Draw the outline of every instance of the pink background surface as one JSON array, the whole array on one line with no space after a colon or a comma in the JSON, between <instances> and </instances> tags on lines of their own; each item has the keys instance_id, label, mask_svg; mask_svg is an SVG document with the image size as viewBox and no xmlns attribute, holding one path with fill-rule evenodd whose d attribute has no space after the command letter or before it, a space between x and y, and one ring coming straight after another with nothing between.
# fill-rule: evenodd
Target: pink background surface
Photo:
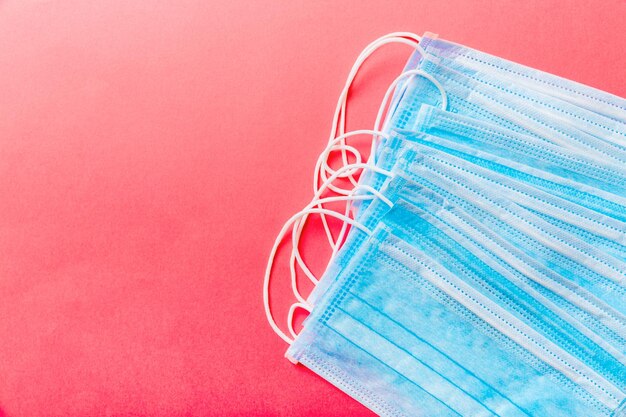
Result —
<instances>
[{"instance_id":1,"label":"pink background surface","mask_svg":"<svg viewBox=\"0 0 626 417\"><path fill-rule=\"evenodd\" d=\"M392 5L381 1L178 1L132 2L6 1L0 2L0 416L210 416L331 416L370 415L367 410L303 367L292 365L282 357L286 345L270 331L262 310L261 283L268 251L283 221L310 199L313 163L326 141L336 100L352 62L367 42L390 31L436 32L442 37L626 96L625 1L399 1ZM354 88L349 121L351 128L370 128L384 89L400 70L410 51L403 45L383 49L365 67ZM278 269L273 291L277 315L284 317L291 299L284 269ZM325 254L313 236L307 242L320 271Z\"/></svg>"}]
</instances>

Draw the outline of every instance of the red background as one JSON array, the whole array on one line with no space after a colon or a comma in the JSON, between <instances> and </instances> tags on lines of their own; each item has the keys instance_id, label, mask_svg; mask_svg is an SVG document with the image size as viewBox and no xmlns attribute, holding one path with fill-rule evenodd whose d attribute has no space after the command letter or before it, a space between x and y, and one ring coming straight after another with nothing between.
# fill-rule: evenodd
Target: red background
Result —
<instances>
[{"instance_id":1,"label":"red background","mask_svg":"<svg viewBox=\"0 0 626 417\"><path fill-rule=\"evenodd\" d=\"M331 416L370 415L367 410L304 368L293 366L282 357L286 346L266 325L261 302L261 282L268 251L282 222L309 200L313 163L326 142L335 102L352 62L368 42L390 31L435 32L445 38L626 96L626 36L626 1L397 1L281 1L12 1L0 2L0 416L183 416ZM404 46L390 46L368 61L353 90L349 126L370 129L382 93L401 68L410 51ZM279 269L273 290L277 315L284 317L291 299L284 269ZM320 267L324 254L310 238L308 246Z\"/></svg>"}]
</instances>

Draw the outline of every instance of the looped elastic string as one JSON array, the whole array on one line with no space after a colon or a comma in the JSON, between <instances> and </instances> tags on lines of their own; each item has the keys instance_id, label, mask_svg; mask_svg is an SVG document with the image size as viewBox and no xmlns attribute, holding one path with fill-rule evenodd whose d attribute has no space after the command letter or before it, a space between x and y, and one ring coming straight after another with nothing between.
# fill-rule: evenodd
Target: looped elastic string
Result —
<instances>
[{"instance_id":1,"label":"looped elastic string","mask_svg":"<svg viewBox=\"0 0 626 417\"><path fill-rule=\"evenodd\" d=\"M338 101L333 119L329 141L337 136L337 129L339 129L339 135L345 133L345 121L348 92L360 68L370 55L383 45L395 43L404 44L408 45L419 51L423 56L426 52L418 45L422 38L415 34L408 32L395 32L383 36L369 44L361 53L355 62L349 74ZM348 164L347 155L342 151L342 160L344 165ZM355 186L356 182L351 174L346 175Z\"/></svg>"},{"instance_id":2,"label":"looped elastic string","mask_svg":"<svg viewBox=\"0 0 626 417\"><path fill-rule=\"evenodd\" d=\"M287 320L289 332L290 332L294 340L296 339L298 335L295 331L293 327L293 325L294 313L297 308L300 308L306 311L310 314L312 310L312 309L307 303L303 303L297 302L299 303L295 303L290 307Z\"/></svg>"},{"instance_id":3,"label":"looped elastic string","mask_svg":"<svg viewBox=\"0 0 626 417\"><path fill-rule=\"evenodd\" d=\"M345 133L331 140L319 156L315 166L313 181L313 191L316 193L319 189L319 179L321 178L324 183L330 178L327 174L333 175L337 171L331 168L324 169L322 164L327 163L330 153L341 148L349 148L350 152L354 153L356 160L355 165L363 161L360 154L355 148L341 142L349 137L363 135L375 137L389 137L381 131L363 129ZM329 184L328 188L332 191L338 194L346 195L351 191L346 189L342 189ZM337 178L345 178L345 173L341 173ZM357 169L349 171L349 173L353 173ZM354 165L352 164L343 164L346 165Z\"/></svg>"},{"instance_id":4,"label":"looped elastic string","mask_svg":"<svg viewBox=\"0 0 626 417\"><path fill-rule=\"evenodd\" d=\"M311 307L300 294L297 287L296 270L296 263L315 285L318 280L306 265L299 252L299 242L306 221L311 214L319 214L332 250L331 261L335 257L344 239L348 225L356 227L369 235L372 233L369 229L349 216L352 201L378 198L392 207L392 202L386 198L377 190L368 186L359 186L353 175L359 170L366 169L393 177L391 173L374 166L372 157L365 165L358 149L345 143L345 139L350 136L368 134L373 136L372 150L375 150L376 142L386 134L377 130L368 131L345 132L345 122L348 93L359 69L372 53L384 45L394 43L407 44L425 55L424 50L418 45L421 40L420 36L407 32L396 32L384 36L369 44L358 57L351 70L336 107L328 145L316 163L314 179L314 198L307 207L289 219L284 225L276 239L269 258L264 278L263 297L266 316L273 330L286 342L292 344L297 335L293 328L294 311L298 308L302 308L310 312ZM292 289L298 301L290 307L288 318L288 328L291 338L280 329L272 315L269 302L269 287L274 260L279 246L290 227L292 228L292 251L290 259L290 268L292 280ZM374 126L379 127L389 97L401 78L411 75L415 77L412 70L397 78L388 89ZM344 221L337 239L335 241L326 219L326 214ZM328 164L329 154L337 151L341 151L343 166L335 171ZM323 204L338 201L346 201L345 214L323 208ZM338 178L348 178L355 188L348 190L336 186L332 183ZM447 97L441 85L428 74L421 73L435 84L442 94L445 109L447 105ZM335 192L339 196L320 198L326 189ZM354 154L355 164L349 164L348 152ZM357 195L360 190L371 194ZM323 185L319 185L319 178L323 179Z\"/></svg>"},{"instance_id":5,"label":"looped elastic string","mask_svg":"<svg viewBox=\"0 0 626 417\"><path fill-rule=\"evenodd\" d=\"M390 172L362 163L344 166L334 174L323 184L315 195L313 201L302 210L290 218L283 226L276 239L269 257L264 278L263 297L266 316L273 330L287 343L294 342L278 326L273 317L269 304L269 287L274 260L279 246L288 230L292 227L292 243L295 242L296 249L292 248L292 258L295 258L312 282L317 283L317 279L305 264L297 249L304 224L310 214L325 214L337 218L347 224L358 228L371 236L371 230L348 216L327 209L314 207L320 202L347 201L358 199L364 200L374 198L366 195L360 196L337 196L320 199L321 194L326 190L328 184L336 180L343 172L353 169L367 169L376 171L384 175L393 176ZM304 298L299 294L295 277L295 266L291 266L292 282L292 290L301 304L308 304ZM385 198L381 193L377 192L381 197ZM294 233L296 237L294 241Z\"/></svg>"},{"instance_id":6,"label":"looped elastic string","mask_svg":"<svg viewBox=\"0 0 626 417\"><path fill-rule=\"evenodd\" d=\"M333 119L330 140L336 136L338 126L341 134L344 133L346 105L348 92L358 72L362 65L372 53L382 46L387 44L396 43L406 44L416 49L423 53L423 49L418 45L422 38L417 35L409 32L395 32L383 36L375 40L365 47L363 51L358 56L350 71L343 89L339 97Z\"/></svg>"},{"instance_id":7,"label":"looped elastic string","mask_svg":"<svg viewBox=\"0 0 626 417\"><path fill-rule=\"evenodd\" d=\"M290 260L290 267L292 288L294 296L302 303L306 303L305 299L301 296L297 287L297 277L295 268L296 260L300 267L315 286L320 281L309 269L302 258L299 252L299 241L308 215L304 215L294 223L292 229L292 252ZM311 203L301 211L306 211L318 204L334 202L345 201L348 207L351 201L358 200L370 200L376 197L371 195L351 195L349 196L341 196L329 197L311 202ZM349 216L345 215L346 219Z\"/></svg>"},{"instance_id":8,"label":"looped elastic string","mask_svg":"<svg viewBox=\"0 0 626 417\"><path fill-rule=\"evenodd\" d=\"M423 56L427 56L424 50L419 44L421 37L415 34L408 32L396 32L385 35L369 44L361 53L355 62L349 74L343 89L338 100L333 120L329 142L330 144L337 136L337 128L339 128L339 137L345 134L345 122L347 99L349 90L360 68L370 55L383 45L394 43L406 44L417 50ZM328 154L322 159L319 169L316 165L316 173L314 179L314 191L317 191L317 180L321 175L322 181L326 179L327 174L332 174L334 172L328 163ZM376 123L377 127L380 123L380 118L382 114L391 93L399 81L394 81L393 86L389 88L378 115ZM356 161L361 161L360 154L352 152L352 148L341 148L342 165L348 165L347 151L354 153ZM334 241L327 220L323 214L321 218L324 229L330 244L334 246ZM377 135L372 142L370 155L374 156L372 160L372 166L375 159L375 152L376 145L381 135ZM352 172L346 172L341 178L347 177L354 187L358 184ZM425 74L425 77L431 79L440 90L445 97L445 92L439 83L430 76ZM335 187L331 185L330 189L336 192L340 193ZM345 137L340 141L341 145L345 145Z\"/></svg>"},{"instance_id":9,"label":"looped elastic string","mask_svg":"<svg viewBox=\"0 0 626 417\"><path fill-rule=\"evenodd\" d=\"M294 340L282 331L275 321L271 312L269 296L269 287L273 263L279 246L282 240L293 223L303 216L313 214L325 214L347 222L352 226L356 227L371 236L372 231L351 218L331 210L316 208L309 208L298 213L291 217L284 225L277 237L271 251L265 273L263 287L263 298L266 317L270 325L276 334L283 339L286 343L291 344Z\"/></svg>"},{"instance_id":10,"label":"looped elastic string","mask_svg":"<svg viewBox=\"0 0 626 417\"><path fill-rule=\"evenodd\" d=\"M313 199L319 198L323 192L319 191L326 188L340 195L349 195L351 190L339 188L333 185L334 180L343 176L343 170L336 176L333 175L337 172L335 169L329 178L322 174L322 165L323 161L327 160L329 153L338 146L348 146L340 143L344 138L360 135L366 135L374 137L375 135L387 137L384 133L370 130L358 130L346 133L332 140L318 158L314 171L313 182L315 195ZM321 216L321 219L330 247L336 244L329 226L324 215ZM356 163L361 163L360 155L357 150L355 154L357 157ZM320 177L324 181L324 186L320 187L319 182ZM359 168L352 169L344 172L353 172ZM322 208L322 204L317 206ZM333 180L329 181L331 177ZM356 164L350 164L354 166Z\"/></svg>"},{"instance_id":11,"label":"looped elastic string","mask_svg":"<svg viewBox=\"0 0 626 417\"><path fill-rule=\"evenodd\" d=\"M392 173L375 166L371 166L363 163L360 164L353 164L345 166L338 170L328 179L324 183L315 194L311 202L304 208L314 207L323 208L324 202L341 201L362 200L374 198L367 196L363 196L359 197L354 195L358 190L364 188L362 185L353 190L348 196L334 197L329 197L321 200L321 196L329 185L345 171L355 169L365 169L382 174L388 177L393 177ZM318 280L310 270L302 259L298 249L298 245L301 234L309 215L305 215L295 222L292 234L293 247L292 250L299 265L302 270L315 286ZM374 196L381 198L385 201L389 201L378 191L368 186ZM330 246L334 249L338 244L332 241ZM349 205L344 216L349 218ZM345 226L345 222L342 229L342 231Z\"/></svg>"},{"instance_id":12,"label":"looped elastic string","mask_svg":"<svg viewBox=\"0 0 626 417\"><path fill-rule=\"evenodd\" d=\"M305 298L300 294L297 283L296 262L298 267L302 270L310 281L316 286L320 279L314 275L302 257L299 250L299 242L308 216L306 215L294 223L292 230L292 252L290 258L290 270L292 291L296 299L302 303L308 304ZM355 188L350 196L336 197L330 197L335 201L346 201L344 216L348 218L352 201L359 201L372 200L376 197L392 208L394 204L379 191L369 186L360 186ZM347 229L348 223L344 222L342 225L336 245L332 246L332 253L328 263L333 261L344 239ZM359 191L364 191L372 195L357 195ZM308 207L321 202L320 200L310 203Z\"/></svg>"},{"instance_id":13,"label":"looped elastic string","mask_svg":"<svg viewBox=\"0 0 626 417\"><path fill-rule=\"evenodd\" d=\"M360 190L373 194L373 196L379 199L391 208L394 206L393 202L386 197L379 191L370 186L366 185L361 185L355 189L355 192L362 191ZM341 242L343 242L345 234L347 233L347 224L343 223L335 245L333 247L332 254L330 260L332 262L341 246ZM348 215L351 208L351 201L348 201L346 205L344 215Z\"/></svg>"}]
</instances>

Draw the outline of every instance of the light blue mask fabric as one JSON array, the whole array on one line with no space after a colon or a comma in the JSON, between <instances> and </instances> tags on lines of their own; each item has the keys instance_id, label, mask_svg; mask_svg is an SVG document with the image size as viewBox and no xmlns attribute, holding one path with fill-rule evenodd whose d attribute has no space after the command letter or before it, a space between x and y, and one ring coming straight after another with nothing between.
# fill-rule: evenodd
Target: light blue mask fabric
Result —
<instances>
[{"instance_id":1,"label":"light blue mask fabric","mask_svg":"<svg viewBox=\"0 0 626 417\"><path fill-rule=\"evenodd\" d=\"M389 170L405 149L420 142L421 149L430 154L428 161L450 157L454 166L445 165L441 168L451 176L458 175L465 177L469 175L477 181L485 183L506 194L511 199L524 207L539 212L548 222L552 219L565 221L571 226L568 230L575 233L579 239L602 250L623 261L626 257L626 227L623 219L624 207L618 203L624 199L617 197L607 197L607 193L586 186L585 182L591 183L583 176L576 177L573 173L564 172L568 169L573 169L570 159L574 159L576 164L584 171L584 156L563 150L559 153L564 158L551 160L553 165L542 170L531 165L526 167L526 171L536 175L529 175L505 165L492 162L495 156L491 155L487 158L478 158L469 153L460 154L453 149L475 145L469 152L479 153L484 151L474 149L476 143L449 140L424 134L396 133L385 145L386 150L385 157L378 162ZM387 177L380 174L375 174L362 180L378 190ZM550 149L543 147L538 149L545 154L544 160L548 158ZM517 154L521 156L530 152L530 147L525 147ZM616 178L620 172L619 168L607 171L616 173ZM423 159L422 155L417 151L412 154ZM593 171L594 164L589 162L589 171ZM520 157L521 162L534 163L530 159L525 161ZM534 188L539 183L546 189ZM362 221L360 211L356 217ZM520 168L524 164L518 163L516 167ZM506 163L505 158L501 158L502 163Z\"/></svg>"},{"instance_id":2,"label":"light blue mask fabric","mask_svg":"<svg viewBox=\"0 0 626 417\"><path fill-rule=\"evenodd\" d=\"M574 148L564 149L528 132L524 134L511 131L510 126L502 127L497 123L505 124L509 123L499 119L488 119L478 120L472 117L465 117L457 113L438 111L419 111L425 106L416 101L409 109L402 110L403 117L393 116L389 126L395 125L410 130L422 130L420 124L441 118L446 127L442 128L443 132L458 128L462 130L452 133L457 135L462 131L470 130L465 136L478 136L479 140L484 136L495 135L500 142L497 146L502 147L503 140L513 140L518 143L519 151L500 155L503 160L523 157L521 162L528 166L539 161L536 157L533 161L524 153L546 154L537 168L551 169L543 175L558 175L565 178L572 179L581 184L590 186L599 190L598 192L579 194L587 199L586 206L606 214L623 218L623 198L617 199L613 196L606 196L607 192L623 197L626 186L624 182L624 164L608 158L602 153L590 152L588 148ZM392 141L384 141L378 148L379 158L375 161L378 166L389 169L397 158L401 145ZM384 182L384 175L373 173L367 173L362 176L361 183L378 187ZM438 91L431 96L433 102L440 104L441 98ZM431 81L425 80L424 89L432 89ZM357 205L358 210L366 207L370 202L364 202ZM408 98L403 98L402 103L406 104ZM436 134L436 129L428 132ZM415 80L419 84L423 83L419 80ZM430 116L424 120L425 114ZM422 97L422 101L429 99ZM463 127L466 123L470 127ZM550 192L556 192L553 188Z\"/></svg>"},{"instance_id":3,"label":"light blue mask fabric","mask_svg":"<svg viewBox=\"0 0 626 417\"><path fill-rule=\"evenodd\" d=\"M534 137L516 133L492 124L424 105L419 110L415 124L410 130L418 131L434 136L457 142L466 154L485 160L484 164L493 163L517 178L522 178L536 186L569 199L572 193L577 194L577 203L589 206L598 211L614 214L621 217L626 215L626 166L611 164L606 161L593 158L583 153L566 150L560 147L540 141ZM568 191L564 191L543 181L543 179L565 186ZM514 175L512 171L521 171Z\"/></svg>"},{"instance_id":4,"label":"light blue mask fabric","mask_svg":"<svg viewBox=\"0 0 626 417\"><path fill-rule=\"evenodd\" d=\"M445 184L407 167L404 175L410 175L411 182L398 175L381 189L386 198L393 202L403 199L415 205L424 206L424 201L433 200L429 207L434 207L431 216L445 216L448 225L459 234L455 238L471 249L477 258L488 257L493 268L505 269L502 273L513 277L573 319L581 323L593 333L599 335L593 339L602 344L602 338L618 352L626 352L626 321L622 313L626 304L626 289L586 265L595 262L593 255L575 250L563 251L559 246L562 241L576 242L576 237L560 232L555 226L543 224L528 211L500 198L487 196L510 212L508 221L502 221L485 209L485 198L467 201L444 189ZM366 233L353 229L346 243L329 267L309 299L310 304L317 305L366 239ZM377 199L368 209L364 219L368 228L373 228L389 210L387 204ZM535 227L521 231L517 229L517 218L512 215L533 218L557 239L536 234L542 230ZM446 205L434 203L446 200ZM403 160L402 165L410 164Z\"/></svg>"},{"instance_id":5,"label":"light blue mask fabric","mask_svg":"<svg viewBox=\"0 0 626 417\"><path fill-rule=\"evenodd\" d=\"M443 220L458 233L455 238L473 251L477 258L486 256L495 268L506 268L504 273L513 281L521 282L575 320L583 322L593 332L602 336L619 351L626 352L626 320L619 311L626 305L626 290L585 265L592 259L579 256L567 257L531 235L524 234L471 202L465 201L419 176L412 177L416 184L397 175L383 189L384 196L393 202L401 199L422 207L426 200L433 211L429 214ZM338 257L334 260L309 300L312 304L316 304L366 239L365 232L355 231ZM368 208L368 228L377 223L389 210L387 204L378 200Z\"/></svg>"},{"instance_id":6,"label":"light blue mask fabric","mask_svg":"<svg viewBox=\"0 0 626 417\"><path fill-rule=\"evenodd\" d=\"M623 184L626 184L626 170L618 166L602 165L596 161L590 161L581 154L575 155L554 147L540 146L533 146L522 136L499 132L495 127L485 128L486 124L446 112L440 112L435 109L425 108L417 118L422 121L416 126L427 135L415 136L418 140L482 167L505 175L538 188L541 192L534 191L529 187L524 187L525 192L545 195L552 194L568 201L569 210L575 210L575 204L585 208L580 213L592 219L593 211L620 221L607 227L624 230L623 223L626 218L626 202ZM604 238L589 243L611 242L600 246L622 259L626 259L626 248L615 241ZM599 229L588 225L587 232L597 234ZM546 200L557 205L558 199Z\"/></svg>"},{"instance_id":7,"label":"light blue mask fabric","mask_svg":"<svg viewBox=\"0 0 626 417\"><path fill-rule=\"evenodd\" d=\"M384 218L397 224L410 224L413 231L410 245L405 239L409 236L407 227L402 231L404 239L394 235L393 228L383 222L361 248L308 319L300 336L288 351L290 355L381 415L432 416L460 415L465 416L568 416L572 415L609 416L624 399L624 392L615 385L624 373L623 365L605 355L606 362L591 364L569 353L579 348L561 346L527 323L534 323L546 333L567 335L568 324L553 321L531 305L527 313L520 309L517 314L493 301L494 297L502 296L515 287L495 278L488 284L480 276L481 265L425 219L424 213L407 214L407 209L398 203ZM441 253L449 253L454 262L447 263ZM500 284L497 295L486 296ZM519 309L525 300L516 300ZM574 341L581 348L586 342ZM608 376L599 375L594 366ZM565 346L565 339L555 336Z\"/></svg>"},{"instance_id":8,"label":"light blue mask fabric","mask_svg":"<svg viewBox=\"0 0 626 417\"><path fill-rule=\"evenodd\" d=\"M609 142L623 145L626 141L626 124L570 103L545 93L538 92L532 89L501 77L496 76L484 71L477 73L466 71L465 67L445 58L439 58L435 56L427 55L425 59L454 71L458 72L483 85L491 87L507 95L515 96L532 104L538 112L547 113L555 119L570 124L577 129Z\"/></svg>"},{"instance_id":9,"label":"light blue mask fabric","mask_svg":"<svg viewBox=\"0 0 626 417\"><path fill-rule=\"evenodd\" d=\"M482 84L460 73L430 61L421 60L418 67L432 76L440 82L447 94L448 110L470 117L491 122L514 131L531 135L543 140L566 148L582 150L592 155L620 165L626 162L626 147L616 142L611 142L580 130L576 126L574 118L568 119L539 109L536 104L519 96L488 85ZM414 125L417 112L422 104L429 104L439 108L443 100L438 89L434 87L431 81L421 77L414 77L406 84L404 93L395 110L388 120L388 125L397 129L409 128Z\"/></svg>"},{"instance_id":10,"label":"light blue mask fabric","mask_svg":"<svg viewBox=\"0 0 626 417\"><path fill-rule=\"evenodd\" d=\"M417 240L409 242L403 252L420 250L418 259L436 263L437 267L446 269L437 276L471 279L490 278L480 289L473 289L534 331L534 337L557 344L559 359L568 358L591 374L592 386L600 384L599 392L608 392L604 406L572 384L571 379L556 376L560 388L542 385L543 392L557 393L563 387L576 392L561 402L557 395L544 402L540 398L518 400L515 393L492 391L494 386L508 388L515 385L503 375L497 376L501 385L494 384L485 373L489 361L483 357L484 364L464 363L463 358L467 357L464 347L436 345L436 351L428 350L438 340L445 345L440 334L431 335L422 349L424 336L419 333L420 340L402 339L412 337L416 330L411 328L407 337L406 326L395 323L409 316L432 329L431 323L423 315L432 317L433 307L421 298L405 299L400 306L393 307L397 300L380 300L384 293L379 284L394 294L406 295L406 288L394 287L394 282L385 274L385 268L378 264L350 275L352 269L367 263L359 256L372 243L367 239L356 253L345 257L350 261L329 289L318 301L313 313L305 323L305 330L287 353L382 415L609 415L623 397L623 364L612 359L611 355L624 357L624 324L619 316L616 320L609 307L598 306L595 299L577 285L569 293L567 284L554 275L551 278L548 266L569 265L544 255L534 265L523 250L529 249L542 250L544 240L532 245L524 238L495 242L489 249L498 248L498 244L511 252L489 258L505 275L498 275L477 262L478 257L453 256L461 250L448 241L448 246L431 246ZM434 175L414 169L419 159L407 154L398 161L396 171L414 174L413 179L433 178ZM393 311L402 317L374 315L377 309L360 301L368 288L374 302L391 303ZM395 222L396 230L398 225L417 224L427 218L426 211L414 216L414 223L402 217ZM370 214L390 211L383 202L377 199L367 210ZM358 277L368 281L365 287L350 287L345 276ZM511 261L511 253L518 254L526 263L516 269L506 263ZM429 204L430 212L435 213L429 220L434 222L441 215L443 205ZM411 300L427 310L418 315L411 309ZM527 386L534 384L528 375L516 380L525 380ZM454 358L449 351L465 352L466 354ZM449 344L458 343L459 335L452 335ZM463 246L485 250L474 243L474 246L465 241ZM543 368L546 375L555 375L552 368ZM504 369L524 369L518 363ZM546 404L560 404L557 409L547 409ZM381 248L374 248L372 256L379 256ZM476 334L469 334L467 341L476 341ZM478 236L479 244L486 244L486 238ZM498 354L488 349L486 358ZM402 178L394 178L397 190ZM583 405L577 396L588 397ZM342 297L346 288L351 288L349 295ZM443 253L451 254L445 263ZM419 143L410 145L414 152ZM520 401L532 407L519 406ZM501 335L492 331L497 340ZM491 203L503 203L486 198ZM395 223L386 220L387 227ZM511 231L520 234L509 224ZM524 285L523 291L514 290ZM528 211L511 203L507 204Z\"/></svg>"},{"instance_id":11,"label":"light blue mask fabric","mask_svg":"<svg viewBox=\"0 0 626 417\"><path fill-rule=\"evenodd\" d=\"M427 211L432 220L449 228L451 236L476 256L513 282L518 282L526 288L532 288L528 291L539 295L534 298L546 300L567 320L572 319L584 324L580 329L598 343L613 353L620 352L624 363L623 354L626 350L626 326L624 316L618 312L626 301L625 289L588 268L589 257L575 257L563 255L550 242L530 231L522 233L515 226L515 221L502 221L482 207L483 201L467 201L415 174L411 179L421 184L417 187L406 186L401 188L402 198ZM511 205L507 206L506 200L500 199L494 202L507 209L516 209ZM513 213L519 216L522 212Z\"/></svg>"},{"instance_id":12,"label":"light blue mask fabric","mask_svg":"<svg viewBox=\"0 0 626 417\"><path fill-rule=\"evenodd\" d=\"M568 301L556 300L555 303L563 303L562 308L590 325L594 330L619 346L623 346L623 337L616 333L622 332L626 301L624 297L624 263L620 261L624 252L624 245L614 242L615 236L622 236L625 229L621 223L604 225L604 231L609 237L598 237L594 228L600 225L603 217L598 215L588 226L592 228L592 233L568 224L550 223L547 215L540 216L510 201L503 201L496 190L498 186L494 180L499 174L483 170L483 177L491 177L491 181L484 181L480 176L462 186L453 178L465 178L480 171L456 157L428 147L432 142L418 143L420 135L407 136L415 142L400 139L402 135L396 134L389 142L405 145L396 147L407 154L407 149L411 148L403 163L395 170L411 176L413 180L431 188L436 187L443 193L447 190L458 190L456 195L448 192L445 197L451 200L456 199L458 205L485 224L506 236L504 243L494 244L490 241L492 250L497 251L500 246L513 243L519 252L529 254L533 261L548 270L549 282L563 282L566 287L574 285L576 289L570 293ZM333 280L337 273L358 247L358 242L364 239L362 231L354 230L336 259L331 262L329 269L310 299L313 304ZM359 218L371 229L388 208L379 200ZM594 316L605 314L609 317L619 317L609 321L610 326L606 329ZM490 210L480 209L469 201L479 202ZM392 202L396 197L393 191L384 193ZM583 219L589 220L589 211L579 211ZM541 208L549 213L553 206L545 203ZM497 215L503 213L509 218L505 221L498 219ZM526 203L527 196L521 194L519 201ZM501 191L510 196L512 187ZM506 259L511 254L503 253L502 258ZM452 172L451 162L458 169ZM497 214L490 213L494 206ZM499 205L494 205L493 201L500 201ZM564 282L560 276L568 277ZM488 238L482 233L481 239ZM447 159L448 164L440 163ZM532 189L525 189L532 194Z\"/></svg>"},{"instance_id":13,"label":"light blue mask fabric","mask_svg":"<svg viewBox=\"0 0 626 417\"><path fill-rule=\"evenodd\" d=\"M428 56L438 60L447 66L479 81L483 79L497 79L497 85L516 85L524 89L559 99L578 107L612 119L621 123L622 129L626 120L626 99L614 95L570 80L513 62L458 44L438 38L431 34L425 34L420 43L421 48ZM411 58L405 70L413 69L421 57L420 52L416 52ZM605 128L613 128L608 123Z\"/></svg>"},{"instance_id":14,"label":"light blue mask fabric","mask_svg":"<svg viewBox=\"0 0 626 417\"><path fill-rule=\"evenodd\" d=\"M429 235L430 240L421 239L420 235L411 231L415 222L413 212L417 212L437 228L447 232L438 236L446 241L445 249L439 253L440 262L450 270L456 259L470 259L465 268L474 271L472 275L461 269L455 269L457 275L473 285L499 305L512 312L583 361L588 363L622 389L625 376L623 367L626 363L624 336L626 332L623 318L612 323L603 318L611 312L611 308L603 302L608 298L620 299L622 303L626 300L626 294L611 294L588 312L580 301L584 296L593 299L582 289L572 290L574 281L558 275L550 266L560 263L557 256L549 263L550 255L537 256L525 250L530 246L518 246L507 236L510 228L495 228L482 220L480 210L475 207L473 212L467 211L445 196L425 187L407 186L402 201L411 201L407 206L419 208L402 217L387 216L382 220L396 232L400 230L413 236L409 239L403 234L403 238L412 245L430 244L437 234ZM578 319L585 316L586 325ZM586 271L582 268L579 273L584 276ZM599 363L594 360L604 357ZM605 339L599 335L609 335ZM544 319L550 323L542 323Z\"/></svg>"},{"instance_id":15,"label":"light blue mask fabric","mask_svg":"<svg viewBox=\"0 0 626 417\"><path fill-rule=\"evenodd\" d=\"M506 195L507 202L512 203L512 213L520 212L519 217L525 222L515 225L520 231L527 227L535 227L544 230L556 229L550 228L537 219L529 220L532 216L526 213L521 214L524 208L529 208L547 215L559 218L575 226L585 229L590 233L616 242L623 246L626 242L626 227L624 223L547 193L498 172L489 170L432 146L434 142L423 140L424 135L414 135L406 159L412 162L404 169L421 175L449 190L454 189L456 194L465 200L484 199L487 208L500 216L505 216L503 208L489 202ZM626 282L626 264L615 256L597 248L601 241L596 239L586 242L579 237L566 239L558 229L550 233L564 242L557 246L566 246L563 250L569 248L592 255L597 264L593 266L597 272L613 279L620 284Z\"/></svg>"}]
</instances>

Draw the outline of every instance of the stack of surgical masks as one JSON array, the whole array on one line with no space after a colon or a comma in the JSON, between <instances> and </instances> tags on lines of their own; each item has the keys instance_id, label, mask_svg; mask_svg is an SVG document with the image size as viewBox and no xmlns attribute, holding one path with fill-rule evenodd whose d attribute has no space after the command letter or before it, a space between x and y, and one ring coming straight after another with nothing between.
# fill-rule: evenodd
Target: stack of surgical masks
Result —
<instances>
[{"instance_id":1,"label":"stack of surgical masks","mask_svg":"<svg viewBox=\"0 0 626 417\"><path fill-rule=\"evenodd\" d=\"M524 416L565 417L626 416L626 103L625 99L432 36L397 33L384 36L367 47L356 62L339 101L329 142L315 167L313 201L286 223L274 246L266 275L264 295L267 315L274 330L290 345L286 357L302 364L382 416ZM416 49L403 72L393 81L383 101L373 130L345 131L345 113L349 86L360 66L379 46L401 42ZM289 263L296 302L290 310L285 332L277 325L269 309L269 280L278 245L289 232L293 246ZM333 255L321 280L307 266L297 247L305 223L312 215L321 218ZM298 289L296 269L317 285L307 298ZM366 162L352 140L368 135L373 148ZM311 312L298 335L292 323L298 308ZM328 161L331 154L340 155L345 165L333 169ZM341 230L331 230L330 217L341 220ZM330 209L340 202L346 209Z\"/></svg>"}]
</instances>

